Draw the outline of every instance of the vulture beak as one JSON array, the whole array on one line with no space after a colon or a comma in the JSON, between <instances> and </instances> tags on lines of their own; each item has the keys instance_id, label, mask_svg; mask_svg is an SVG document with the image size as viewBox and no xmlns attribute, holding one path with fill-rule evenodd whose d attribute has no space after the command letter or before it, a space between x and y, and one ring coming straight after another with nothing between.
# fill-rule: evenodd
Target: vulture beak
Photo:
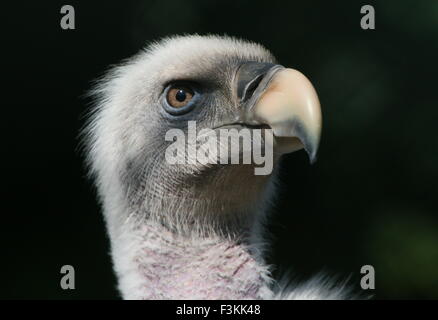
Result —
<instances>
[{"instance_id":1,"label":"vulture beak","mask_svg":"<svg viewBox=\"0 0 438 320\"><path fill-rule=\"evenodd\" d=\"M281 154L293 152L305 148L312 164L316 159L316 155L320 139L322 118L319 100L315 90L310 81L299 71L278 65L266 63L249 62L242 64L236 74L237 84L237 95L244 106L242 117L244 123L257 126L266 125L273 129L275 150Z\"/></svg>"}]
</instances>

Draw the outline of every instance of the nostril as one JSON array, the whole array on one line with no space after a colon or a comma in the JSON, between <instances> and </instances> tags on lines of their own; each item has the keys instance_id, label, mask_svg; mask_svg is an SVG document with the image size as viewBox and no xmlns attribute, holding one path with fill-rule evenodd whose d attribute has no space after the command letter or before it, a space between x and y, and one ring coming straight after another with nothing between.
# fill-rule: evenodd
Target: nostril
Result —
<instances>
[{"instance_id":1,"label":"nostril","mask_svg":"<svg viewBox=\"0 0 438 320\"><path fill-rule=\"evenodd\" d=\"M238 98L240 102L245 102L251 98L266 75L272 68L276 66L275 64L262 62L249 61L243 63L239 65L236 71L235 82L235 88Z\"/></svg>"},{"instance_id":2,"label":"nostril","mask_svg":"<svg viewBox=\"0 0 438 320\"><path fill-rule=\"evenodd\" d=\"M259 85L263 78L265 74L261 74L259 75L248 83L244 90L244 93L242 98L241 101L244 102L248 101L253 95L255 91Z\"/></svg>"}]
</instances>

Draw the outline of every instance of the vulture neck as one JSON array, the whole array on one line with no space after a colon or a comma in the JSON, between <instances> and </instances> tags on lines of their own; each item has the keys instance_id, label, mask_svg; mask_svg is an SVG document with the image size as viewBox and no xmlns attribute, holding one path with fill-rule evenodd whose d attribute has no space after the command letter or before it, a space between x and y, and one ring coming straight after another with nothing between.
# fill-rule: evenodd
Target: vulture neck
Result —
<instances>
[{"instance_id":1,"label":"vulture neck","mask_svg":"<svg viewBox=\"0 0 438 320\"><path fill-rule=\"evenodd\" d=\"M194 236L183 236L154 223L147 222L136 228L128 228L121 233L117 240L112 239L115 268L119 276L119 286L125 299L258 299L267 298L270 292L268 270L257 254L251 251L246 243L239 241L217 236L206 237ZM115 259L122 256L124 259Z\"/></svg>"}]
</instances>

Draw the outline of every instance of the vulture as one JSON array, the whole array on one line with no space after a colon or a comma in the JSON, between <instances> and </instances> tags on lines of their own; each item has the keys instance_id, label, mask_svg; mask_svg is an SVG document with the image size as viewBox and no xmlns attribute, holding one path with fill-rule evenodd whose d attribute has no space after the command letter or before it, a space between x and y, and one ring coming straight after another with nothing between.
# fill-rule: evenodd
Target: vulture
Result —
<instances>
[{"instance_id":1,"label":"vulture","mask_svg":"<svg viewBox=\"0 0 438 320\"><path fill-rule=\"evenodd\" d=\"M274 201L278 184L278 166L282 155L302 149L307 152L311 161L315 159L321 133L321 112L318 97L310 81L301 72L281 66L269 51L259 44L226 36L185 35L165 38L151 44L134 56L113 67L97 81L91 92L94 102L85 128L83 132L87 162L102 208L111 245L111 255L120 293L124 299L345 299L346 295L345 285L319 275L295 286L286 280L276 281L271 277L271 267L263 260L267 242L263 237L270 204ZM265 174L255 174L254 170L259 164L252 160L248 163L233 163L189 161L170 163L167 158L168 148L176 142L165 137L172 128L187 133L191 120L195 122L198 130L209 129L213 132L229 128L237 130L270 130L272 134L272 152L273 170ZM268 140L263 134L261 144L268 144ZM218 149L227 147L222 143L217 142ZM177 152L177 156L187 157Z\"/></svg>"}]
</instances>

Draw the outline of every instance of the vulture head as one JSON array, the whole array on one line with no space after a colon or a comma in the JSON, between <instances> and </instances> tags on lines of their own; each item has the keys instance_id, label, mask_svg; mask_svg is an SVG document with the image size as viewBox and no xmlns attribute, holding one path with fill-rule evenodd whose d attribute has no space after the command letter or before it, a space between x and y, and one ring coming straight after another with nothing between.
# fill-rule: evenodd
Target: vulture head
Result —
<instances>
[{"instance_id":1,"label":"vulture head","mask_svg":"<svg viewBox=\"0 0 438 320\"><path fill-rule=\"evenodd\" d=\"M282 154L304 149L313 162L317 150L321 128L321 113L318 98L309 80L298 71L281 66L267 49L257 44L228 37L208 36L183 36L168 38L150 45L144 50L112 69L98 82L93 91L96 103L85 131L85 139L88 163L96 183L110 238L113 262L122 296L128 299L249 299L337 297L333 292L328 293L323 285L302 286L286 293L276 291L277 285L270 277L269 269L263 261L263 223L269 202L274 200L278 162ZM219 137L221 130L240 134L243 130L250 135L250 142L257 142L262 148L267 162L271 161L272 168L261 174L256 173L261 166L250 151L250 161L242 162L248 152L245 148L238 148L237 161L231 161L233 147L221 140L208 138L215 134ZM208 152L208 162L190 159L193 151L212 146L218 153ZM191 143L187 137L194 123L199 138L205 132L203 145L199 139ZM239 135L237 140L226 140L232 144L245 144ZM182 144L183 148L175 148L178 139ZM181 161L169 161L169 155L176 159ZM255 131L261 132L256 140ZM271 146L273 153L266 152Z\"/></svg>"}]
</instances>

